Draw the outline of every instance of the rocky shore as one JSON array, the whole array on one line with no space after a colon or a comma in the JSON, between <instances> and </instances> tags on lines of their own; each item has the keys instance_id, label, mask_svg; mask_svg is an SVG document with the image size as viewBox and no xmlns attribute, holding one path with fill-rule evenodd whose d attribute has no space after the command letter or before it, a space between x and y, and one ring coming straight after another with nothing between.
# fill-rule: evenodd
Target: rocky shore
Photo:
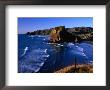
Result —
<instances>
[{"instance_id":1,"label":"rocky shore","mask_svg":"<svg viewBox=\"0 0 110 90\"><path fill-rule=\"evenodd\" d=\"M26 35L50 35L50 42L54 43L65 42L76 42L87 41L91 41L92 43L93 39L93 28L91 27L79 27L69 28L65 28L65 26L59 26L57 27L52 28L43 30L37 30L33 32L27 32Z\"/></svg>"},{"instance_id":2,"label":"rocky shore","mask_svg":"<svg viewBox=\"0 0 110 90\"><path fill-rule=\"evenodd\" d=\"M93 73L93 65L91 64L80 64L78 65L74 66L76 65L71 65L66 67L54 72L55 73Z\"/></svg>"}]
</instances>

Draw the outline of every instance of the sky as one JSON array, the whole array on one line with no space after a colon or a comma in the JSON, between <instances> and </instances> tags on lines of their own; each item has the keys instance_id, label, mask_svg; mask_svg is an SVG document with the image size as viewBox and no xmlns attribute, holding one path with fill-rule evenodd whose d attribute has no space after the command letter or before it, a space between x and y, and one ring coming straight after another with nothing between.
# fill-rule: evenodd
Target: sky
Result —
<instances>
[{"instance_id":1,"label":"sky","mask_svg":"<svg viewBox=\"0 0 110 90\"><path fill-rule=\"evenodd\" d=\"M79 27L83 27L81 26L88 27L93 27L93 18L91 17L57 17L59 18L55 17L47 18L48 17L42 18L37 18L23 17L19 17L18 20L18 32L19 34L23 34L27 32L30 32L38 30L48 29L53 28L57 26L65 26L66 28Z\"/></svg>"}]
</instances>

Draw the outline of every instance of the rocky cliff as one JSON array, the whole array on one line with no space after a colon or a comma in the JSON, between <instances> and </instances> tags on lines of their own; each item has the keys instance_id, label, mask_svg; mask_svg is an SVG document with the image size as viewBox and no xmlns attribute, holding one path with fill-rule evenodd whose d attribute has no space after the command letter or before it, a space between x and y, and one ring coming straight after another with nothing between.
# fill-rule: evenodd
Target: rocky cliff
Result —
<instances>
[{"instance_id":1,"label":"rocky cliff","mask_svg":"<svg viewBox=\"0 0 110 90\"><path fill-rule=\"evenodd\" d=\"M62 42L78 42L86 40L87 41L93 41L93 28L91 27L79 27L69 28L65 28L65 26L57 26L59 27L50 28L52 29L39 30L32 32L28 32L25 34L30 35L50 35L50 42L55 42L53 43Z\"/></svg>"}]
</instances>

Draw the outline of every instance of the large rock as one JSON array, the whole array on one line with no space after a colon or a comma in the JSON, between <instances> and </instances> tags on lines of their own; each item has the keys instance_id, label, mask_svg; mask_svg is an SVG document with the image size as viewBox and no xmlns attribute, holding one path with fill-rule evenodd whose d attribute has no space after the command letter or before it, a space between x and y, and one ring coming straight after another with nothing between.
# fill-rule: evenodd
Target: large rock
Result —
<instances>
[{"instance_id":1,"label":"large rock","mask_svg":"<svg viewBox=\"0 0 110 90\"><path fill-rule=\"evenodd\" d=\"M81 38L77 36L70 34L72 33L67 32L67 31L64 26L61 26L53 28L51 32L50 37L51 42L77 42L81 40Z\"/></svg>"},{"instance_id":2,"label":"large rock","mask_svg":"<svg viewBox=\"0 0 110 90\"><path fill-rule=\"evenodd\" d=\"M60 26L58 27L52 28L50 35L50 38L51 42L57 42L61 41L61 37L60 32L66 29L65 28L64 26Z\"/></svg>"}]
</instances>

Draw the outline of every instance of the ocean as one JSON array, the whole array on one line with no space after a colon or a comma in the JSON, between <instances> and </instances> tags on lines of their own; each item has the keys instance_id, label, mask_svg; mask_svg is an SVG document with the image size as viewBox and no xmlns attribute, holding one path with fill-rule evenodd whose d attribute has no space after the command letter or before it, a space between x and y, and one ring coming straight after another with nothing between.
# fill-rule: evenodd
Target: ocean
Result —
<instances>
[{"instance_id":1,"label":"ocean","mask_svg":"<svg viewBox=\"0 0 110 90\"><path fill-rule=\"evenodd\" d=\"M49 36L44 35L46 36L37 35L31 36L23 34L18 34L18 73L52 73L60 69L74 64L76 59L76 64L92 64L93 62L93 46L90 42L84 41L86 42L76 43L71 42L69 43L66 42L62 43L49 43Z\"/></svg>"}]
</instances>

